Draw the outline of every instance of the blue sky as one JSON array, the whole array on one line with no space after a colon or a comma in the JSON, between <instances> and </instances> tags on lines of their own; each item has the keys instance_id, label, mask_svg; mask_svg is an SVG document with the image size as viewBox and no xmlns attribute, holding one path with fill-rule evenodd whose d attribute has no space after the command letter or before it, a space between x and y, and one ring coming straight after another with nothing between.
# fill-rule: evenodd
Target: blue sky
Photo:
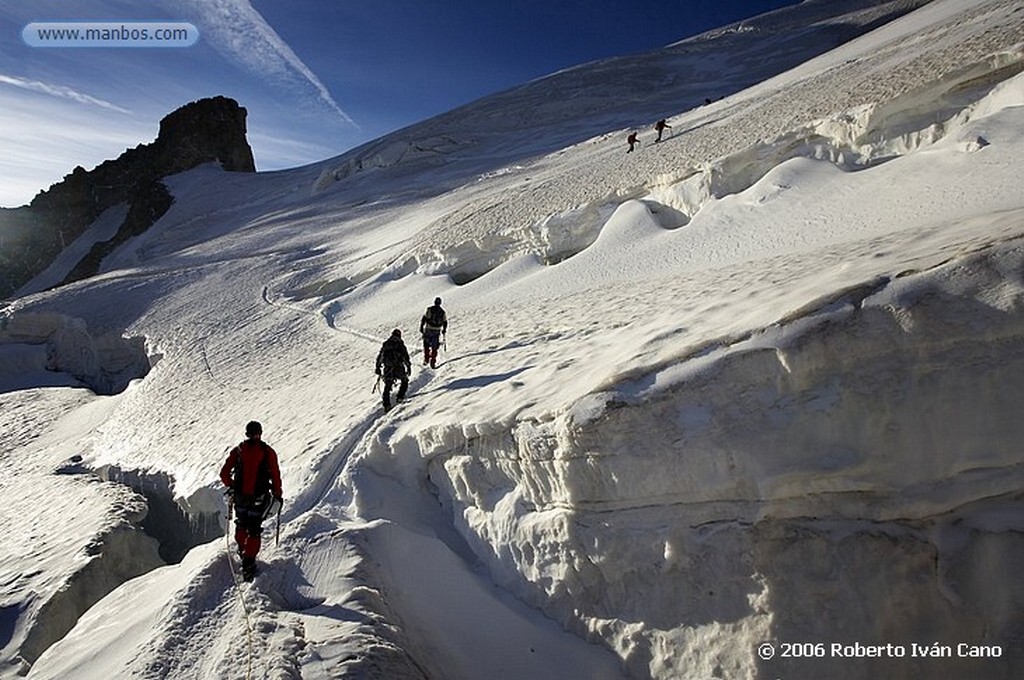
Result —
<instances>
[{"instance_id":1,"label":"blue sky","mask_svg":"<svg viewBox=\"0 0 1024 680\"><path fill-rule=\"evenodd\" d=\"M328 158L388 132L543 75L592 60L655 49L700 32L790 4L795 0L650 0L485 2L480 0L89 0L35 0L0 5L0 107L0 206L20 205L79 165L89 168L155 136L160 118L189 101L218 94L234 97L249 110L249 137L260 170L293 167ZM193 46L176 48L45 48L28 46L21 32L31 22L72 21L182 21L198 27L200 38Z\"/></svg>"}]
</instances>

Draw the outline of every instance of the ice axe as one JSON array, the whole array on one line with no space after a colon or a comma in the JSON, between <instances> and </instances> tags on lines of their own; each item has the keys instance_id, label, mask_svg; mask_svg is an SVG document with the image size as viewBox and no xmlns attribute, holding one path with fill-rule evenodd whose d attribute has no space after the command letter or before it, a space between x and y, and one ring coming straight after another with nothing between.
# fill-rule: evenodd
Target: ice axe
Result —
<instances>
[{"instance_id":1,"label":"ice axe","mask_svg":"<svg viewBox=\"0 0 1024 680\"><path fill-rule=\"evenodd\" d=\"M283 504L283 500L278 499L277 504L276 522L275 537L275 547L279 545L280 531L280 518L281 508Z\"/></svg>"},{"instance_id":2,"label":"ice axe","mask_svg":"<svg viewBox=\"0 0 1024 680\"><path fill-rule=\"evenodd\" d=\"M272 501L267 507L263 515L263 520L267 519L273 511L274 504L277 508L276 515L277 515L275 535L275 545L279 545L280 527L280 516L281 508L284 500L272 497Z\"/></svg>"}]
</instances>

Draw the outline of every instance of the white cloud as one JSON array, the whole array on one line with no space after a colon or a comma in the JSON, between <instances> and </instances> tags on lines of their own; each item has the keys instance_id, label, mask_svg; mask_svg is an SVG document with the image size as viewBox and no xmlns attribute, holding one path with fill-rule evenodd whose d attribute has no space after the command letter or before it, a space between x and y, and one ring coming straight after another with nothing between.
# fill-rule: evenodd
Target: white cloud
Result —
<instances>
[{"instance_id":1,"label":"white cloud","mask_svg":"<svg viewBox=\"0 0 1024 680\"><path fill-rule=\"evenodd\" d=\"M281 128L263 133L252 130L247 135L256 157L257 169L269 171L292 168L306 165L338 155L342 152L337 148L332 148L319 143L301 140L291 136L285 136Z\"/></svg>"},{"instance_id":2,"label":"white cloud","mask_svg":"<svg viewBox=\"0 0 1024 680\"><path fill-rule=\"evenodd\" d=\"M3 112L4 125L0 127L0 147L4 152L0 156L0 206L11 207L27 204L36 193L59 181L77 165L89 169L108 159L116 158L128 148L154 140L158 130L157 124L118 114L115 125L108 107L68 105L65 97L43 96L34 88L0 88L0 108Z\"/></svg>"},{"instance_id":3,"label":"white cloud","mask_svg":"<svg viewBox=\"0 0 1024 680\"><path fill-rule=\"evenodd\" d=\"M0 74L0 83L26 90L41 93L55 97L72 100L84 104L90 105L125 114L130 114L131 112L108 101L94 97L65 86L51 84L19 77Z\"/></svg>"},{"instance_id":4,"label":"white cloud","mask_svg":"<svg viewBox=\"0 0 1024 680\"><path fill-rule=\"evenodd\" d=\"M202 36L216 49L251 72L268 79L301 84L314 89L318 99L349 125L356 126L355 122L341 109L327 88L247 0L188 0L196 13Z\"/></svg>"}]
</instances>

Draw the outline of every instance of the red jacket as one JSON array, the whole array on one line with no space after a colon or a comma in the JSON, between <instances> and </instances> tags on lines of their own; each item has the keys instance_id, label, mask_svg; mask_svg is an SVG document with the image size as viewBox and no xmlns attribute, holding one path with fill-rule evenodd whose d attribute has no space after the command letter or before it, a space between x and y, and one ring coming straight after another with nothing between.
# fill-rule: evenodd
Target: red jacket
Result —
<instances>
[{"instance_id":1,"label":"red jacket","mask_svg":"<svg viewBox=\"0 0 1024 680\"><path fill-rule=\"evenodd\" d=\"M258 485L266 484L269 476L270 490L275 498L282 498L282 488L277 454L267 443L255 439L247 439L231 450L220 472L220 477L225 486L232 487L239 493L250 495L264 492L265 488L258 488ZM235 477L240 473L240 478Z\"/></svg>"}]
</instances>

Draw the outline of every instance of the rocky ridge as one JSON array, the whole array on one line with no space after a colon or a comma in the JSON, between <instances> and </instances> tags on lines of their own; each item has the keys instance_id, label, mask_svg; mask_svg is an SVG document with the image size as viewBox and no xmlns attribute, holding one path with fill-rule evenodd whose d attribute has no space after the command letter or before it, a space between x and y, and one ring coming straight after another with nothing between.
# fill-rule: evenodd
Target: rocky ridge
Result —
<instances>
[{"instance_id":1,"label":"rocky ridge","mask_svg":"<svg viewBox=\"0 0 1024 680\"><path fill-rule=\"evenodd\" d=\"M126 215L113 238L95 244L84 258L71 270L62 283L68 283L97 274L102 259L124 241L143 232L165 213L173 201L161 179L206 163L217 162L225 171L256 172L253 154L246 138L246 109L230 98L218 96L189 103L161 119L157 140L128 150L115 160L107 161L90 171L78 166L60 182L39 193L28 206L0 211L0 296L9 296L47 267L62 250L83 233L107 209L121 205L127 208Z\"/></svg>"}]
</instances>

